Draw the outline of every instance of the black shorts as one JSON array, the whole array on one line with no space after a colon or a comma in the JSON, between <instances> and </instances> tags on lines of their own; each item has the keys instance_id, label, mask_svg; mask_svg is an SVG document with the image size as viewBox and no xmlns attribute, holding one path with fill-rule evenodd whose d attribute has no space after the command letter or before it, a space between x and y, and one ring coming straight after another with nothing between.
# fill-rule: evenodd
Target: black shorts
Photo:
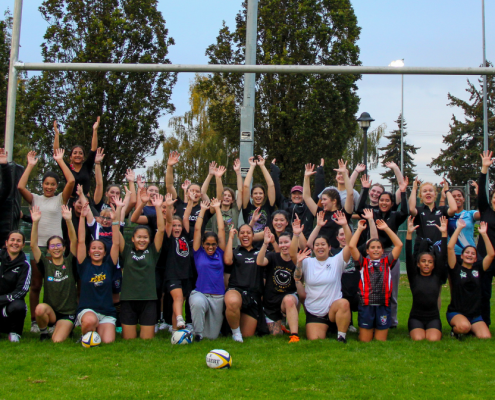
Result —
<instances>
[{"instance_id":1,"label":"black shorts","mask_svg":"<svg viewBox=\"0 0 495 400\"><path fill-rule=\"evenodd\" d=\"M165 290L163 290L167 293L169 293L173 290L178 289L182 289L183 295L184 298L189 297L190 294L192 290L191 285L191 281L188 279L184 279L180 280L166 280L164 286Z\"/></svg>"},{"instance_id":2,"label":"black shorts","mask_svg":"<svg viewBox=\"0 0 495 400\"><path fill-rule=\"evenodd\" d=\"M113 278L112 287L112 293L115 294L119 294L121 293L122 279L122 269L120 268L118 268L114 274Z\"/></svg>"},{"instance_id":3,"label":"black shorts","mask_svg":"<svg viewBox=\"0 0 495 400\"><path fill-rule=\"evenodd\" d=\"M322 317L318 317L318 316L312 314L306 310L306 324L312 323L316 323L325 324L333 331L337 329L336 324L335 322L330 321L328 314Z\"/></svg>"},{"instance_id":4,"label":"black shorts","mask_svg":"<svg viewBox=\"0 0 495 400\"><path fill-rule=\"evenodd\" d=\"M408 328L410 333L413 329L421 329L425 330L432 329L438 329L436 330L442 331L442 324L440 319L424 320L426 319L418 319L412 318L410 317L408 321Z\"/></svg>"},{"instance_id":5,"label":"black shorts","mask_svg":"<svg viewBox=\"0 0 495 400\"><path fill-rule=\"evenodd\" d=\"M54 311L56 318L56 322L58 322L60 320L67 320L75 324L77 314L76 313L72 314L63 314L58 312L54 310Z\"/></svg>"},{"instance_id":6,"label":"black shorts","mask_svg":"<svg viewBox=\"0 0 495 400\"><path fill-rule=\"evenodd\" d=\"M282 320L285 316L285 314L283 314L281 309L282 303L285 297L289 295L293 296L296 298L296 302L299 303L299 298L297 292L293 292L295 293L285 293L281 296L280 297L277 302L277 305L272 304L270 305L263 305L263 310L266 317L275 322L278 321Z\"/></svg>"},{"instance_id":7,"label":"black shorts","mask_svg":"<svg viewBox=\"0 0 495 400\"><path fill-rule=\"evenodd\" d=\"M125 301L125 300L121 302L120 320L123 325L137 325L138 323L143 326L154 326L157 321L156 304L156 300L131 300Z\"/></svg>"},{"instance_id":8,"label":"black shorts","mask_svg":"<svg viewBox=\"0 0 495 400\"><path fill-rule=\"evenodd\" d=\"M261 296L257 295L241 289L233 287L229 287L226 291L234 290L241 294L242 301L241 312L257 320L259 319L260 315L261 300Z\"/></svg>"}]
</instances>

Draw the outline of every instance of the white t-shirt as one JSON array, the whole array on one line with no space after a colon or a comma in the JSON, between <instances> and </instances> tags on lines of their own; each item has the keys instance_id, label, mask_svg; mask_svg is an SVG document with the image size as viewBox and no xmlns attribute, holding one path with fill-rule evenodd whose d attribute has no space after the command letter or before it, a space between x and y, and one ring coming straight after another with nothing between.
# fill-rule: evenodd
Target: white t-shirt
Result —
<instances>
[{"instance_id":1,"label":"white t-shirt","mask_svg":"<svg viewBox=\"0 0 495 400\"><path fill-rule=\"evenodd\" d=\"M32 206L36 206L40 207L41 217L38 227L38 246L46 247L48 238L56 235L62 237L63 237L62 228L62 215L61 206L63 203L63 192L58 195L51 197L47 197L43 195L32 194L33 197Z\"/></svg>"},{"instance_id":2,"label":"white t-shirt","mask_svg":"<svg viewBox=\"0 0 495 400\"><path fill-rule=\"evenodd\" d=\"M320 262L315 258L308 258L303 261L302 267L305 285L306 295L305 306L308 312L316 316L321 317L328 315L330 307L334 301L342 298L341 279L345 266L345 264L342 251L333 257L329 257L325 262Z\"/></svg>"}]
</instances>

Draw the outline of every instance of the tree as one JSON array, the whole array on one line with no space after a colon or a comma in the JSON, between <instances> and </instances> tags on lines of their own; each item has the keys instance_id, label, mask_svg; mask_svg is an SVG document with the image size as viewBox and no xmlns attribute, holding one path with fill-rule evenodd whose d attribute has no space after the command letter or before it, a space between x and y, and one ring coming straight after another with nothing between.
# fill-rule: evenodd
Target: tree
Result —
<instances>
[{"instance_id":1,"label":"tree","mask_svg":"<svg viewBox=\"0 0 495 400\"><path fill-rule=\"evenodd\" d=\"M468 86L466 90L469 94L469 101L462 100L448 93L449 106L462 108L465 116L464 121L460 121L453 114L451 124L449 124L450 132L442 138L447 147L441 150L440 155L432 160L428 166L434 169L435 173L439 175L446 175L449 180L456 185L465 185L469 180L476 179L480 166L480 155L483 150L483 98L482 79L478 79L480 89L468 80ZM487 75L488 132L489 144L492 144L495 137L495 88L493 75ZM492 165L489 172L492 176L495 170ZM488 67L493 65L489 62Z\"/></svg>"},{"instance_id":2,"label":"tree","mask_svg":"<svg viewBox=\"0 0 495 400\"><path fill-rule=\"evenodd\" d=\"M171 73L67 72L45 72L31 80L30 99L37 128L33 136L33 143L41 154L52 154L53 122L56 118L66 134L61 137L61 146L67 149L78 143L89 150L93 124L100 115L101 123L99 130L99 146L104 147L106 156L102 165L104 180L122 180L127 168L143 167L147 156L154 155L161 140L158 130L158 118L164 113L174 112L174 106L169 100L178 75ZM168 47L175 43L168 35L164 20L157 8L157 0L45 0L40 8L43 18L49 23L42 48L44 62L81 63L171 63L167 58Z\"/></svg>"},{"instance_id":3,"label":"tree","mask_svg":"<svg viewBox=\"0 0 495 400\"><path fill-rule=\"evenodd\" d=\"M359 164L364 162L364 134L362 129L356 123L356 135L348 142L342 158L347 161L349 171L351 171ZM371 170L377 167L380 158L378 146L381 139L387 126L384 122L373 130L367 133L367 152L368 170Z\"/></svg>"},{"instance_id":4,"label":"tree","mask_svg":"<svg viewBox=\"0 0 495 400\"><path fill-rule=\"evenodd\" d=\"M400 160L401 158L401 114L395 122L398 124L398 129L391 131L390 135L386 135L385 138L390 140L388 145L378 149L384 152L381 157L383 166L388 162L395 162L400 168L401 164ZM416 165L413 161L412 155L415 155L420 148L409 144L404 139L403 148L403 163L404 167L402 172L403 176L409 178L409 182L413 182L416 175L414 169ZM381 173L382 179L387 179L393 184L395 180L395 175L393 171L387 168L387 172ZM403 140L407 135L407 124L404 118L403 135Z\"/></svg>"},{"instance_id":5,"label":"tree","mask_svg":"<svg viewBox=\"0 0 495 400\"><path fill-rule=\"evenodd\" d=\"M271 159L275 157L284 177L282 187L286 193L293 184L302 182L304 164L310 162L317 163L322 156L330 164L341 158L348 141L356 135L355 116L359 101L356 82L361 77L357 75L290 74L259 74L256 78L255 131L255 154L262 154ZM360 65L357 42L360 31L354 11L349 0L261 0L259 5L257 63L262 64L331 65ZM239 144L240 110L243 95L243 74L211 74L208 79L199 86L212 101L209 107L209 115L213 128L233 146L237 148ZM243 2L243 10L236 16L236 28L232 33L224 23L215 43L207 48L208 61L213 64L243 64L246 38L246 2Z\"/></svg>"}]
</instances>

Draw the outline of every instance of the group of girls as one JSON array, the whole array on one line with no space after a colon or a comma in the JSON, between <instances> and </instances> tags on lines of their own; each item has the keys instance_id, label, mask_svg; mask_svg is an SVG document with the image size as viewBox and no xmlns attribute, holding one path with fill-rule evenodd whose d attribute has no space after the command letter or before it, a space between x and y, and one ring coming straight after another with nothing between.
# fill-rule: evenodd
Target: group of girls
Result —
<instances>
[{"instance_id":1,"label":"group of girls","mask_svg":"<svg viewBox=\"0 0 495 400\"><path fill-rule=\"evenodd\" d=\"M483 153L479 186L479 211L464 211L464 194L458 190L450 191L444 179L441 202L448 204L436 206L436 186L415 180L409 200L407 194L408 181L393 162L386 165L395 172L399 188L396 193L386 192L381 184L373 184L365 175L361 177L362 193L353 190L354 183L366 166L359 164L350 176L345 162L339 159L335 186L325 187L324 159L318 168L308 163L305 168L303 186L294 186L288 199L281 193L280 170L273 159L269 172L263 156L249 158L250 169L243 181L239 159L234 164L238 191L223 186L222 177L226 169L212 162L204 185L185 181L181 198L174 186L174 166L181 161L177 151L169 154L165 179L167 194L162 197L157 186L146 186L143 178L128 169L125 196L119 185L110 185L104 192L101 168L104 152L97 147L99 119L94 125L91 151L86 158L82 146L74 146L66 163L55 121L54 159L66 178L62 193L56 194L61 178L51 170L43 175L41 196L27 189L28 179L38 161L34 152L28 153L26 169L17 187L31 208L31 264L22 250L26 240L20 231L11 232L0 254L2 274L0 280L0 330L9 334L10 341L19 341L26 312L24 298L29 290L33 333L39 331L41 340L63 341L72 334L74 326L80 325L82 332L97 331L105 344L115 340L116 331L125 339L152 339L158 330L169 326L171 330L192 328L196 340L213 339L230 331L235 342L258 333L289 333L289 343L299 342L299 313L302 305L306 315L306 337L311 340L325 338L332 330L343 343L349 329L355 329L351 313L357 311L360 341L386 340L389 329L397 326L397 300L402 244L396 232L407 219L406 266L414 302L408 322L411 339L441 340L442 330L439 307L440 289L449 277L451 298L446 317L456 338L469 333L481 338L489 338L489 303L495 234L494 195L489 204L486 192L486 172L492 161L492 153ZM130 220L137 225L128 244L122 235L125 222L134 208ZM251 182L256 167L260 168L267 185ZM480 240L475 248L474 221L480 219ZM208 185L215 176L216 198L208 198ZM94 167L96 186L92 197L89 188ZM6 153L0 150L0 165L6 165ZM315 189L312 195L310 179L315 174ZM43 303L38 298L44 285ZM352 219L358 219L353 234ZM417 206L416 193L423 205ZM205 228L211 218L211 231ZM412 235L417 232L413 247Z\"/></svg>"}]
</instances>

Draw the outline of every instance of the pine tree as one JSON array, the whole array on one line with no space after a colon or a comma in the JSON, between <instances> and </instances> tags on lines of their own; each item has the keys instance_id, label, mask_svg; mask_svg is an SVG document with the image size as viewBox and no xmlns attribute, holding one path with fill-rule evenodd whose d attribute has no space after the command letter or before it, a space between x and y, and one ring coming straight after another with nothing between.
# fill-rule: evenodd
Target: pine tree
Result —
<instances>
[{"instance_id":1,"label":"pine tree","mask_svg":"<svg viewBox=\"0 0 495 400\"><path fill-rule=\"evenodd\" d=\"M390 141L387 146L378 149L384 152L381 156L383 166L388 162L395 162L400 169L401 163L401 114L395 122L398 124L398 129L391 131L390 134L384 137ZM407 124L404 118L403 135L404 142L403 145L403 154L404 168L402 172L403 176L409 178L409 182L413 182L416 175L414 169L416 165L413 161L412 155L415 155L420 147L416 147L407 143L405 139L407 135ZM381 173L382 178L388 180L393 184L395 180L395 176L393 171L387 168L387 172Z\"/></svg>"}]
</instances>

